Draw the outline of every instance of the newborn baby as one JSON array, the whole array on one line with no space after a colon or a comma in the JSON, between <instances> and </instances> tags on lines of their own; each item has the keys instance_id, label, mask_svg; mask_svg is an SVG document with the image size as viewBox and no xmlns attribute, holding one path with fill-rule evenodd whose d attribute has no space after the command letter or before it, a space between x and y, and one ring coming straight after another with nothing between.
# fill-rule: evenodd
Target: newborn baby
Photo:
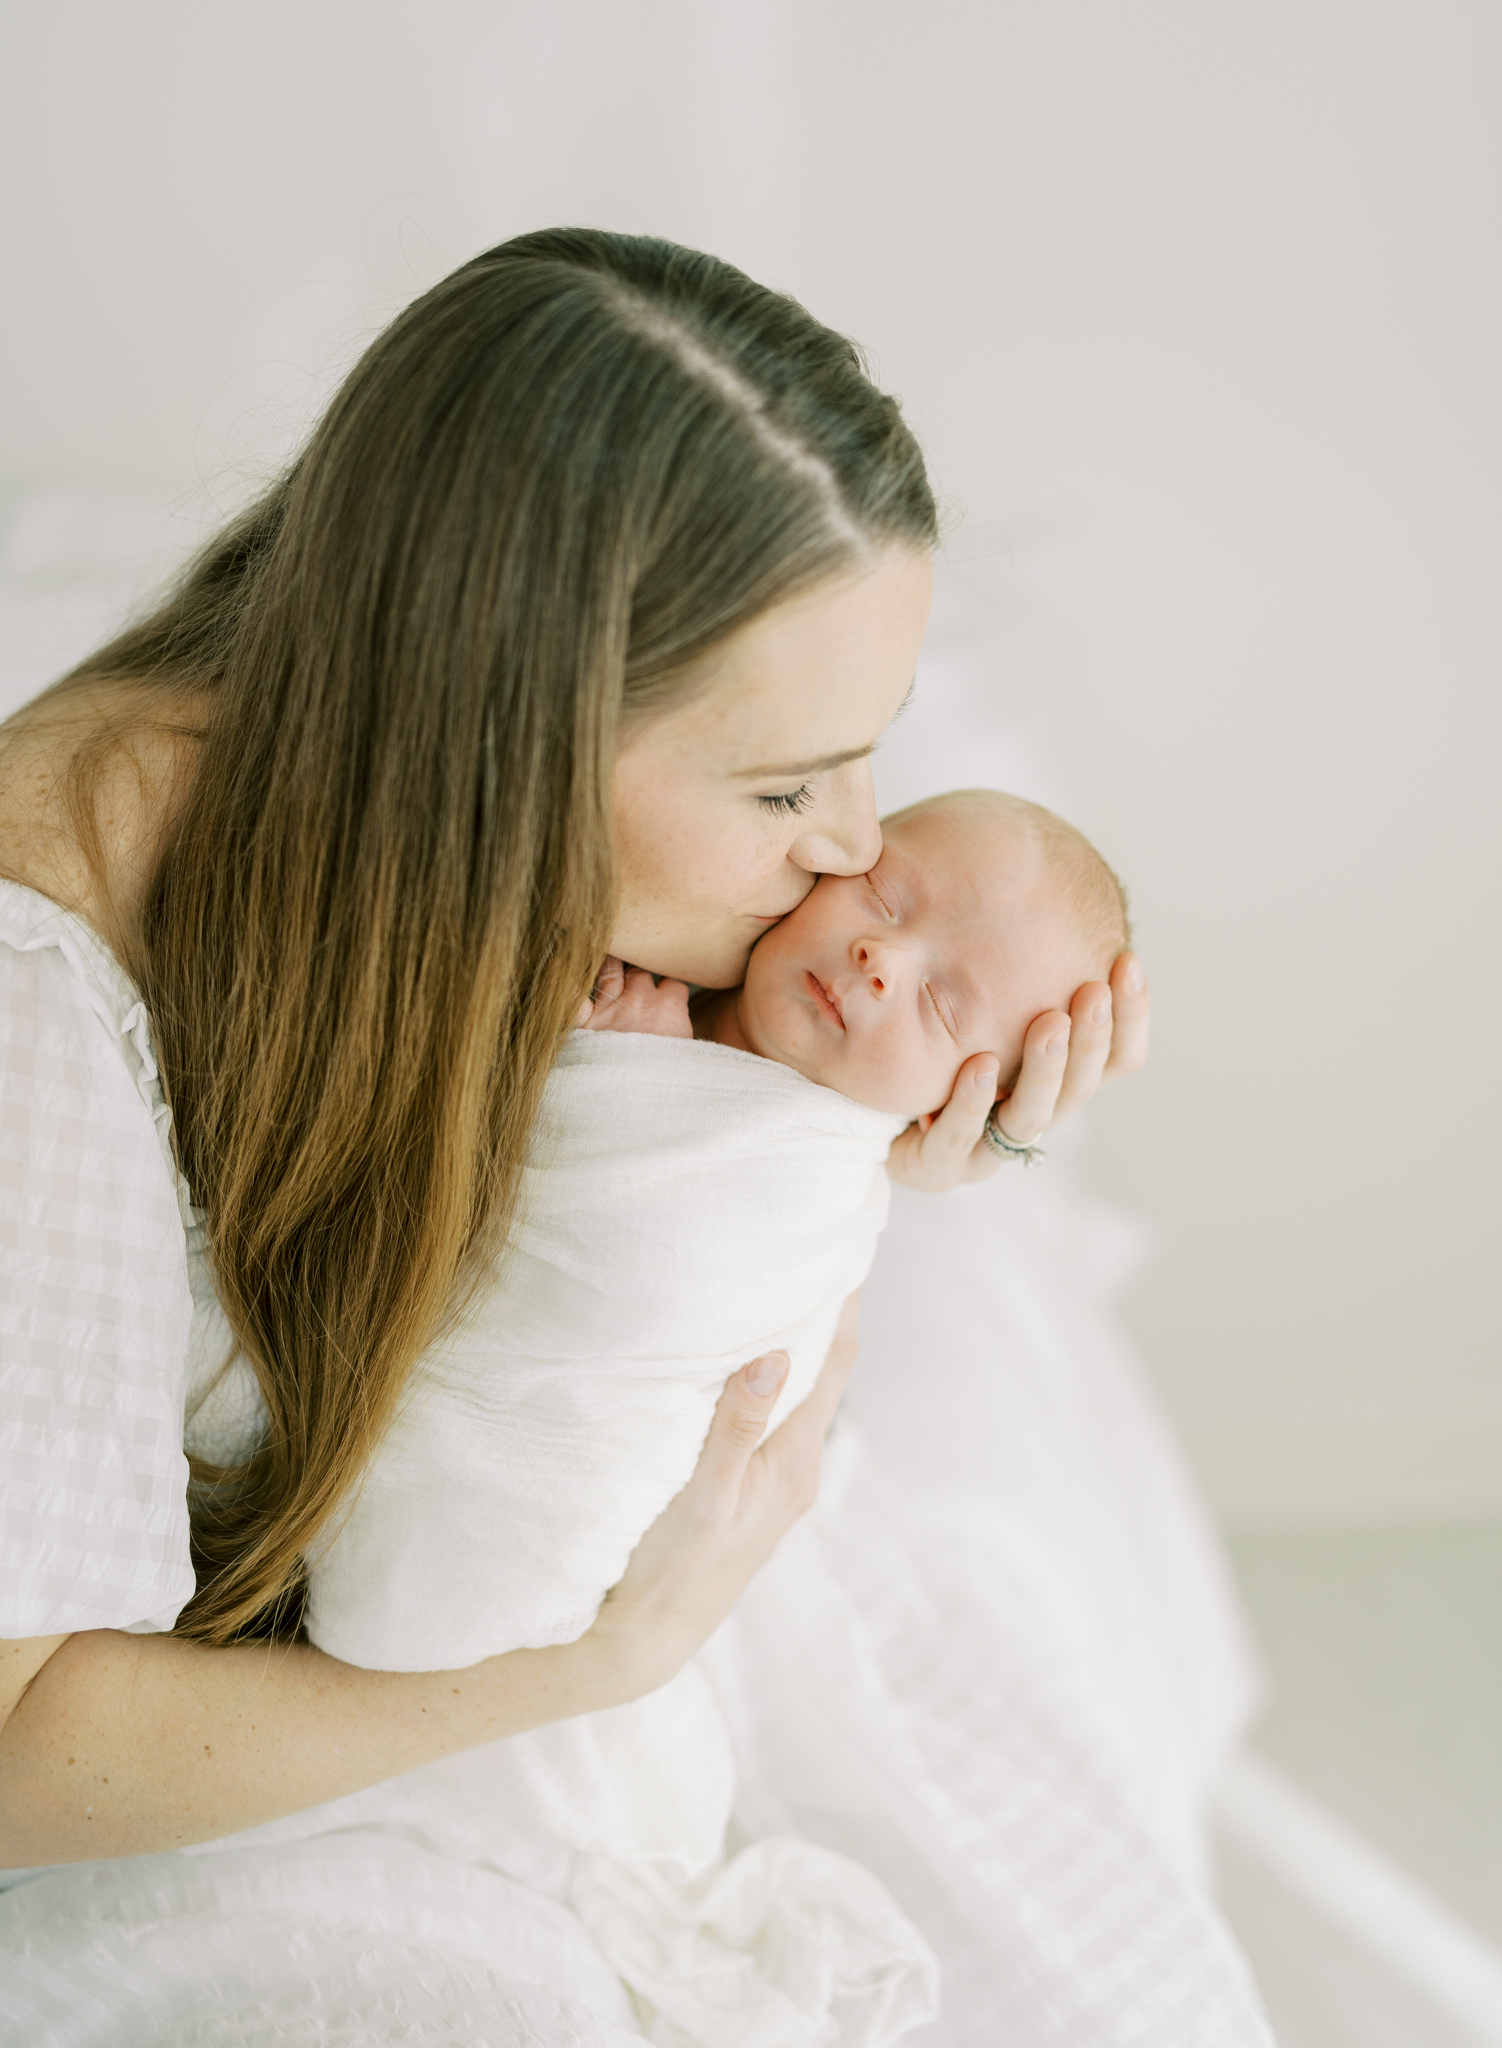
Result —
<instances>
[{"instance_id":1,"label":"newborn baby","mask_svg":"<svg viewBox=\"0 0 1502 2048\"><path fill-rule=\"evenodd\" d=\"M590 1028L573 1033L550 1080L503 1270L450 1337L426 1356L352 1503L309 1558L308 1635L342 1661L383 1669L454 1669L508 1649L572 1640L586 1630L642 1534L691 1474L724 1380L747 1359L781 1348L791 1363L773 1425L812 1388L844 1297L865 1278L887 1207L884 1161L893 1136L944 1106L962 1062L979 1051L998 1054L1002 1095L1014 1080L1028 1023L1107 971L1128 937L1121 887L1075 829L1037 806L990 791L936 797L888 819L878 864L864 877L827 877L754 948L743 987L690 999L685 985L618 968L603 979Z\"/></svg>"},{"instance_id":2,"label":"newborn baby","mask_svg":"<svg viewBox=\"0 0 1502 2048\"><path fill-rule=\"evenodd\" d=\"M1065 1008L1076 987L1106 974L1130 937L1122 885L1081 834L1052 813L1011 795L980 790L956 792L920 803L883 821L883 851L874 869L861 877L822 876L809 896L755 946L742 988L702 995L691 1009L685 985L615 968L589 1027L699 1037L772 1059L858 1103L916 1120L929 1118L946 1104L960 1065L979 1051L999 1054L1001 1095L1015 1084L1027 1026L1045 1009Z\"/></svg>"}]
</instances>

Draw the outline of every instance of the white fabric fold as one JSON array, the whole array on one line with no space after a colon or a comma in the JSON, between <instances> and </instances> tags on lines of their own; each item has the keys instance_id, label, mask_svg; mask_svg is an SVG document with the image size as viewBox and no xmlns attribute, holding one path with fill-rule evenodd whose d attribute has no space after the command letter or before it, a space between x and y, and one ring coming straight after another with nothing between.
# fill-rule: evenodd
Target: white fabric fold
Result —
<instances>
[{"instance_id":1,"label":"white fabric fold","mask_svg":"<svg viewBox=\"0 0 1502 2048\"><path fill-rule=\"evenodd\" d=\"M849 1859L800 1839L758 1841L692 1884L673 1883L657 1871L592 1858L580 1866L570 1892L574 1910L633 1989L648 2038L660 2048L763 2048L881 2047L937 2015L937 1971L931 1950L877 1879Z\"/></svg>"}]
</instances>

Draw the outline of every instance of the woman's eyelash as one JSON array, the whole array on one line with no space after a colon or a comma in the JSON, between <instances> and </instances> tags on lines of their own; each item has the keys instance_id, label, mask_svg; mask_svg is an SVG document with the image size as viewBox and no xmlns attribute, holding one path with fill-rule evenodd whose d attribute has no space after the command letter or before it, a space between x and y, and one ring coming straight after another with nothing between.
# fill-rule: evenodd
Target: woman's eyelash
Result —
<instances>
[{"instance_id":1,"label":"woman's eyelash","mask_svg":"<svg viewBox=\"0 0 1502 2048\"><path fill-rule=\"evenodd\" d=\"M763 809L777 815L789 815L803 812L814 799L811 786L806 784L791 792L759 796L757 800Z\"/></svg>"}]
</instances>

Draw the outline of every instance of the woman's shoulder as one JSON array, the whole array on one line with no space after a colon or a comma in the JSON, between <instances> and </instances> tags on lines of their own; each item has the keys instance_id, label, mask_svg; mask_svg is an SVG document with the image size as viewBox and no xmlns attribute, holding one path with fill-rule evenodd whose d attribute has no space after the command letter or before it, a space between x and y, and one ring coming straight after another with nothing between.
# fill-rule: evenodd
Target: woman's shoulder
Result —
<instances>
[{"instance_id":1,"label":"woman's shoulder","mask_svg":"<svg viewBox=\"0 0 1502 2048\"><path fill-rule=\"evenodd\" d=\"M176 726L152 722L150 692L139 685L79 679L54 686L0 724L0 873L98 929L105 928L107 903L128 914L153 864L163 828L177 804L188 735ZM98 833L90 850L80 826L80 803L90 811Z\"/></svg>"},{"instance_id":2,"label":"woman's shoulder","mask_svg":"<svg viewBox=\"0 0 1502 2048\"><path fill-rule=\"evenodd\" d=\"M83 917L26 884L0 878L0 1084L9 1098L42 1090L56 1100L59 1087L71 1097L97 1099L98 1111L111 1126L133 1134L153 1173L166 1170L176 1195L179 1180L170 1144L170 1125L144 1001L106 945ZM126 1111L123 1119L104 1108L113 1099Z\"/></svg>"}]
</instances>

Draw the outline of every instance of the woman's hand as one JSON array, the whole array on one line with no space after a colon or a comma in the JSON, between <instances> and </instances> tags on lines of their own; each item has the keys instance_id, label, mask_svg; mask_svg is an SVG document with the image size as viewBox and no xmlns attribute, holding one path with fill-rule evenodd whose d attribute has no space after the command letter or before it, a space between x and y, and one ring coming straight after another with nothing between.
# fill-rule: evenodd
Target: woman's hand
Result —
<instances>
[{"instance_id":1,"label":"woman's hand","mask_svg":"<svg viewBox=\"0 0 1502 2048\"><path fill-rule=\"evenodd\" d=\"M789 1367L785 1353L760 1358L731 1377L722 1393L695 1471L679 1494L642 1538L583 1643L593 1642L613 1675L612 1693L624 1676L630 1698L655 1689L672 1677L724 1619L754 1573L766 1562L789 1527L809 1509L817 1496L822 1450L856 1355L859 1296L847 1297L824 1367L812 1392L764 1444L761 1439Z\"/></svg>"},{"instance_id":2,"label":"woman's hand","mask_svg":"<svg viewBox=\"0 0 1502 2048\"><path fill-rule=\"evenodd\" d=\"M949 1102L938 1115L921 1118L895 1140L888 1158L888 1174L898 1184L935 1192L987 1178L1003 1162L980 1135L995 1101L998 1128L1019 1146L1032 1143L1089 1099L1102 1080L1137 1070L1146 1060L1150 996L1140 963L1131 952L1116 959L1108 982L1088 983L1075 993L1069 1011L1045 1012L1028 1027L1018 1079L1008 1095L997 1096L998 1061L992 1054L973 1055L960 1069Z\"/></svg>"}]
</instances>

